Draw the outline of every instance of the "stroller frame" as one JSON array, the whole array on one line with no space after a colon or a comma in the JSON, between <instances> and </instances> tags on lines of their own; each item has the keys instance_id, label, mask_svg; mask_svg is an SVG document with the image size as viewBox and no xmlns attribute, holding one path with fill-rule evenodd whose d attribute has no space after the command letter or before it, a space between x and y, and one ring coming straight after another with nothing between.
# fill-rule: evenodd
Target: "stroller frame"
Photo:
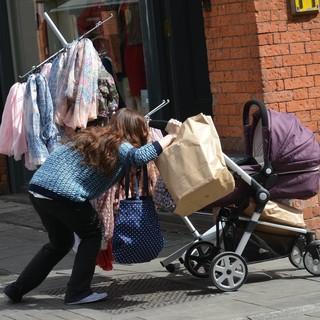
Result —
<instances>
[{"instance_id":1,"label":"stroller frame","mask_svg":"<svg viewBox=\"0 0 320 320\"><path fill-rule=\"evenodd\" d=\"M234 291L240 288L246 281L248 274L248 263L242 255L249 241L257 226L265 226L280 230L285 230L294 233L291 251L280 257L282 258L288 256L291 263L298 269L306 268L308 272L316 276L320 276L320 240L314 240L314 232L303 228L290 226L272 222L260 221L260 218L266 205L270 199L270 189L275 185L274 174L270 160L265 157L262 172L267 178L263 187L253 176L245 171L227 155L223 154L226 165L232 171L243 181L248 185L253 194L255 205L254 212L250 218L237 215L237 221L245 223L245 229L234 251L229 250L225 250L224 235L224 231L228 228L229 217L224 215L224 211L226 207L221 206L218 217L221 215L223 219L218 219L217 223L202 234L196 229L187 216L181 217L193 236L195 240L190 242L167 257L159 262L170 272L175 272L176 265L172 263L177 260L186 267L189 272L194 275L201 278L210 277L215 286L221 291ZM244 123L248 122L248 116L251 105L258 106L262 115L262 126L267 128L268 124L267 112L265 106L260 101L252 100L246 103L244 109ZM241 208L239 210L235 209L237 214L242 211ZM311 168L310 171L315 170L315 168Z\"/></svg>"},{"instance_id":2,"label":"stroller frame","mask_svg":"<svg viewBox=\"0 0 320 320\"><path fill-rule=\"evenodd\" d=\"M181 217L195 239L174 252L164 259L159 262L170 272L176 271L176 264L172 263L177 260L187 268L189 272L198 277L204 278L209 276L216 287L221 291L234 291L240 288L246 281L248 274L247 263L242 257L243 252L251 236L257 225L267 226L277 229L291 231L297 233L297 238L289 257L290 262L298 269L306 268L312 274L317 276L320 275L320 240L314 240L314 232L306 229L273 223L259 220L265 206L269 200L269 192L258 183L248 174L228 157L224 154L226 165L235 172L256 191L257 204L251 218L241 217L237 217L241 221L245 221L247 226L235 251L226 251L218 253L218 248L224 249L221 241L222 231L225 226L225 222L220 222L201 234L195 227L187 216ZM196 259L195 265L185 264L191 260ZM196 257L192 256L196 251Z\"/></svg>"}]
</instances>

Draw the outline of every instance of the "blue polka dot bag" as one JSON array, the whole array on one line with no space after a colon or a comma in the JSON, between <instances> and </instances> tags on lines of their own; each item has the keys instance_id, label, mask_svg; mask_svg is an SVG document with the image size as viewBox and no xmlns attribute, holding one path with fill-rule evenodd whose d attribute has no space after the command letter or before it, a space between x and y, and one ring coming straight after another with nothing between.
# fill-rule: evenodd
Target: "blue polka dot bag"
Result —
<instances>
[{"instance_id":1,"label":"blue polka dot bag","mask_svg":"<svg viewBox=\"0 0 320 320\"><path fill-rule=\"evenodd\" d=\"M161 232L158 215L152 198L149 193L147 166L143 166L143 188L146 194L145 196L140 196L139 191L138 180L135 175L134 182L136 194L134 198L128 198L131 162L130 160L135 151L135 147L134 150L130 150L127 161L125 180L125 189L126 199L120 201L118 217L115 222L114 231L112 242L112 250L115 261L122 264L141 263L148 262L154 259L158 256L164 245L164 239Z\"/></svg>"}]
</instances>

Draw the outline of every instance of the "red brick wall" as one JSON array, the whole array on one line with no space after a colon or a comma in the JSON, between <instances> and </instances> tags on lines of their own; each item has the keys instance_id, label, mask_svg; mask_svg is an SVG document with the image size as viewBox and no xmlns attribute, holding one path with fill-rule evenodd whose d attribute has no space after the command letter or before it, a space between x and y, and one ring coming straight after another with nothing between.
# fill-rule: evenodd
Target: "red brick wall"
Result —
<instances>
[{"instance_id":1,"label":"red brick wall","mask_svg":"<svg viewBox=\"0 0 320 320\"><path fill-rule=\"evenodd\" d=\"M213 109L216 126L221 138L237 138L242 137L242 106L248 100L253 98L262 99L263 88L259 52L259 43L255 16L256 10L253 1L244 1L216 0L212 2L212 11L204 13L210 76L211 84L211 90L215 97L215 105Z\"/></svg>"},{"instance_id":2,"label":"red brick wall","mask_svg":"<svg viewBox=\"0 0 320 320\"><path fill-rule=\"evenodd\" d=\"M292 112L307 126L318 135L320 121L320 50L320 14L312 13L297 16L292 15L286 1L278 1L274 0L269 2L260 1L256 1L257 15L257 27L259 40L263 88L264 93L263 98L268 107L277 110L285 112Z\"/></svg>"},{"instance_id":3,"label":"red brick wall","mask_svg":"<svg viewBox=\"0 0 320 320\"><path fill-rule=\"evenodd\" d=\"M6 156L0 154L0 195L9 193L9 182L7 166Z\"/></svg>"},{"instance_id":4,"label":"red brick wall","mask_svg":"<svg viewBox=\"0 0 320 320\"><path fill-rule=\"evenodd\" d=\"M301 15L291 15L290 1L283 0L257 1L241 0L211 0L212 10L204 13L205 26L211 87L215 100L213 110L215 117L215 123L221 139L224 150L233 152L242 150L242 108L244 103L251 99L260 99L270 108L283 112L294 112L300 121L312 130L319 141L320 107L320 14L312 13ZM304 211L304 216L309 227L318 230L320 237L320 219L319 196L315 196L307 201L294 201L293 204Z\"/></svg>"}]
</instances>

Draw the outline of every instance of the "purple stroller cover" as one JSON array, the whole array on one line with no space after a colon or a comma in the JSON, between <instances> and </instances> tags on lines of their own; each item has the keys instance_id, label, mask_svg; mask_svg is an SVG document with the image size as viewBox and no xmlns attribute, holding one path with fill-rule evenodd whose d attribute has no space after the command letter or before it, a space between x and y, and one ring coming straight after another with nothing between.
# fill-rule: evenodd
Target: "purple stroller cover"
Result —
<instances>
[{"instance_id":1,"label":"purple stroller cover","mask_svg":"<svg viewBox=\"0 0 320 320\"><path fill-rule=\"evenodd\" d=\"M312 131L308 128L300 123L294 114L288 113L282 113L268 109L269 124L269 128L263 128L263 142L264 156L271 161L273 169L278 173L292 171L303 170L307 168L312 168L320 165L320 147ZM253 120L252 125L246 126L244 128L245 142L245 150L248 155L252 155L252 146L255 129L260 118L259 111L253 114Z\"/></svg>"},{"instance_id":2,"label":"purple stroller cover","mask_svg":"<svg viewBox=\"0 0 320 320\"><path fill-rule=\"evenodd\" d=\"M312 170L320 165L320 147L312 131L308 128L300 123L294 114L287 113L283 113L268 109L269 127L262 127L262 139L264 159L268 159L275 173L279 175L277 183L270 191L271 198L293 198L306 199L318 193L319 187L319 170ZM260 112L258 111L253 114L252 124L244 126L244 130L245 150L247 155L254 156L252 153L255 130L260 119Z\"/></svg>"}]
</instances>

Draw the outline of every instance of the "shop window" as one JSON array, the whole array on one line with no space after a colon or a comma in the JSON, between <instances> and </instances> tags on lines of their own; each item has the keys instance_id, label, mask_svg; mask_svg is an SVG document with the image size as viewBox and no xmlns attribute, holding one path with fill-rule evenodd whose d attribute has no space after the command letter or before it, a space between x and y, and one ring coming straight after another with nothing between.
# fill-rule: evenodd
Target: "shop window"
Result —
<instances>
[{"instance_id":1,"label":"shop window","mask_svg":"<svg viewBox=\"0 0 320 320\"><path fill-rule=\"evenodd\" d=\"M114 76L121 99L120 103L128 107L136 109L145 115L149 110L147 85L141 26L141 22L139 2L130 0L124 1L100 1L101 5L87 5L88 1L74 0L70 0L58 6L53 7L56 1L52 1L51 6L46 3L46 6L50 9L49 13L57 23L57 26L62 35L65 35L68 42L86 33L95 27L99 21L103 21L112 15L113 17L86 35L92 42L99 54L109 72Z\"/></svg>"}]
</instances>

